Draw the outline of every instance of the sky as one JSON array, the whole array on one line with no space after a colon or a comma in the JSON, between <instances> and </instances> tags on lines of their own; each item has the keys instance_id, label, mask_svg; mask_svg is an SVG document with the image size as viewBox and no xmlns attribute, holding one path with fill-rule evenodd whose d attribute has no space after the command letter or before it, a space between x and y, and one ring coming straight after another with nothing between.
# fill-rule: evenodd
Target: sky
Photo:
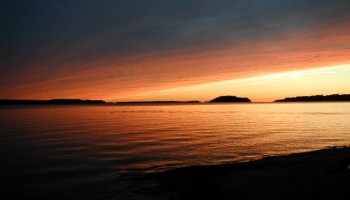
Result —
<instances>
[{"instance_id":1,"label":"sky","mask_svg":"<svg viewBox=\"0 0 350 200\"><path fill-rule=\"evenodd\" d=\"M192 100L207 101L221 95L233 95L247 97L254 101L271 101L289 96L342 93L350 93L350 0L344 0L162 0L33 0L27 1L5 0L0 2L0 99L41 99L64 98L97 99L113 101Z\"/></svg>"}]
</instances>

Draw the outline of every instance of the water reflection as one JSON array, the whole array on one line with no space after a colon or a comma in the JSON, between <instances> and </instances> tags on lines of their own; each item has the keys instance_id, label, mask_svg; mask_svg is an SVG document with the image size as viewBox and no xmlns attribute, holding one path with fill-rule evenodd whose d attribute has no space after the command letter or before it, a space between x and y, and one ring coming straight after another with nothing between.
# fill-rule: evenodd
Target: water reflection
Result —
<instances>
[{"instance_id":1,"label":"water reflection","mask_svg":"<svg viewBox=\"0 0 350 200\"><path fill-rule=\"evenodd\" d=\"M32 107L0 110L0 124L1 140L0 159L7 161L2 167L13 174L6 177L9 181L20 181L25 189L48 187L71 188L89 187L97 182L104 183L116 180L121 172L143 173L149 171L156 171L191 165L215 164L227 162L249 160L268 155L284 154L317 149L337 145L349 145L350 141L350 103L290 103L274 104L248 104L199 105L149 106L80 106ZM115 184L104 190L114 190Z\"/></svg>"}]
</instances>

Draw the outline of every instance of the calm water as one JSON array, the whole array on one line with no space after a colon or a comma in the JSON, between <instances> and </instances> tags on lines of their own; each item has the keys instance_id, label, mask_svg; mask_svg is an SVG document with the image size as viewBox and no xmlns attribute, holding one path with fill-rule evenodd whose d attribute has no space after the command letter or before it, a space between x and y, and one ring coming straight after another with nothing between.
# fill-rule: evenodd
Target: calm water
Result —
<instances>
[{"instance_id":1,"label":"calm water","mask_svg":"<svg viewBox=\"0 0 350 200\"><path fill-rule=\"evenodd\" d=\"M47 107L0 107L0 154L2 173L1 181L7 185L3 190L12 193L14 197L31 198L47 197L60 199L82 197L86 199L99 199L115 193L123 184L120 180L120 173L142 173L194 165L206 165L255 159L270 155L286 154L314 150L331 146L350 145L350 103L272 103L266 104L183 105L159 106L69 106Z\"/></svg>"}]
</instances>

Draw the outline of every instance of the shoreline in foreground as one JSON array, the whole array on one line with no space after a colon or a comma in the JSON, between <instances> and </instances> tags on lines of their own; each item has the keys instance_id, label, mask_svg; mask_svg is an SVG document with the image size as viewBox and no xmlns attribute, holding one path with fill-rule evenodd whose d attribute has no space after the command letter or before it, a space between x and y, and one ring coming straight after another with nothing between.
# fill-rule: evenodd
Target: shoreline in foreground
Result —
<instances>
[{"instance_id":1,"label":"shoreline in foreground","mask_svg":"<svg viewBox=\"0 0 350 200\"><path fill-rule=\"evenodd\" d=\"M110 200L119 199L346 199L350 194L350 147L340 147L319 150L310 152L293 154L289 155L263 158L259 160L241 163L237 163L208 166L197 166L181 168L162 172L139 175L124 175L125 180L129 183L121 190L117 191L115 195L106 199Z\"/></svg>"}]
</instances>

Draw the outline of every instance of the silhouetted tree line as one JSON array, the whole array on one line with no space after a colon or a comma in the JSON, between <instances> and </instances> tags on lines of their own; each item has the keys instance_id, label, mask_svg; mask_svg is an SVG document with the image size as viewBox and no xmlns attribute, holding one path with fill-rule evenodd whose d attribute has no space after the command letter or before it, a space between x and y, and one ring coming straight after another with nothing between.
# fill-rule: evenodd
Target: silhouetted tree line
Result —
<instances>
[{"instance_id":1,"label":"silhouetted tree line","mask_svg":"<svg viewBox=\"0 0 350 200\"><path fill-rule=\"evenodd\" d=\"M350 101L350 94L334 94L330 95L320 95L308 96L304 96L290 97L278 100L275 100L275 102L302 102L319 101Z\"/></svg>"},{"instance_id":2,"label":"silhouetted tree line","mask_svg":"<svg viewBox=\"0 0 350 200\"><path fill-rule=\"evenodd\" d=\"M248 98L244 97L239 97L227 95L225 96L223 96L217 97L209 101L210 102L250 102L252 101Z\"/></svg>"},{"instance_id":3,"label":"silhouetted tree line","mask_svg":"<svg viewBox=\"0 0 350 200\"><path fill-rule=\"evenodd\" d=\"M102 100L90 100L72 99L60 99L42 100L18 100L6 99L4 100L0 100L0 104L12 105L31 104L37 105L46 104L48 105L53 104L105 104L106 102Z\"/></svg>"},{"instance_id":4,"label":"silhouetted tree line","mask_svg":"<svg viewBox=\"0 0 350 200\"><path fill-rule=\"evenodd\" d=\"M107 102L100 100L92 100L70 99L62 99L40 100L26 100L0 99L0 105L47 105L71 104L77 105L84 104L107 104ZM288 97L283 99L275 100L275 102L306 102L329 101L350 101L350 94L333 94L331 95L320 95L306 96ZM225 96L220 96L213 99L209 101L210 103L221 102L251 102L250 98L244 97L240 97L227 95ZM180 103L178 104L185 103L201 103L198 101L139 101L135 102L118 102L114 104L173 104Z\"/></svg>"}]
</instances>

